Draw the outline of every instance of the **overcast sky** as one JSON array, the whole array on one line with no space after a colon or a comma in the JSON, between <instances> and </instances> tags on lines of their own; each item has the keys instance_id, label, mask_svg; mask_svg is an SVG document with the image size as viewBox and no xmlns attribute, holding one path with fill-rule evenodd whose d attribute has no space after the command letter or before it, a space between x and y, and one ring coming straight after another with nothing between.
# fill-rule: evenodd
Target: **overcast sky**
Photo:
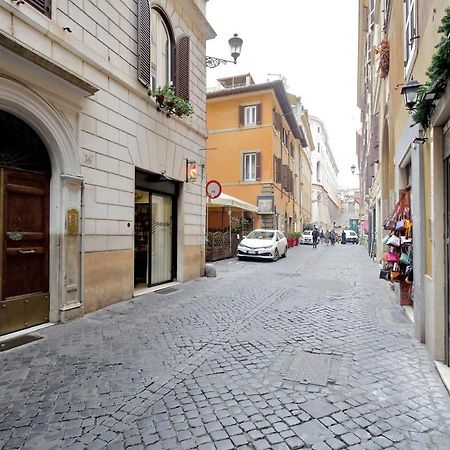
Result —
<instances>
[{"instance_id":1,"label":"overcast sky","mask_svg":"<svg viewBox=\"0 0 450 450\"><path fill-rule=\"evenodd\" d=\"M267 74L280 74L286 78L288 91L300 97L311 115L317 116L323 121L328 132L329 142L340 171L338 181L340 186L358 186L357 176L351 175L350 166L357 163L355 148L355 133L359 126L359 112L356 105L358 6L357 0L209 0L207 4L207 18L217 34L216 38L207 43L207 55L230 60L228 40L235 32L245 41L237 65L229 64L207 70L207 87L215 86L217 78L251 72L256 84L277 78Z\"/></svg>"}]
</instances>

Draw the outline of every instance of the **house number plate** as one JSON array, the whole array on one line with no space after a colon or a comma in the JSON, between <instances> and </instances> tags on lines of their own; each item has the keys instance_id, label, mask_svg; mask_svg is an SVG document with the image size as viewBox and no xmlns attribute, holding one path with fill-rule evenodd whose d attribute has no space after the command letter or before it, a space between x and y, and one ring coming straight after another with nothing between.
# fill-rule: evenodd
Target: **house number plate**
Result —
<instances>
[{"instance_id":1,"label":"house number plate","mask_svg":"<svg viewBox=\"0 0 450 450\"><path fill-rule=\"evenodd\" d=\"M67 230L68 234L78 234L79 230L79 213L77 209L73 208L72 208L67 211Z\"/></svg>"}]
</instances>

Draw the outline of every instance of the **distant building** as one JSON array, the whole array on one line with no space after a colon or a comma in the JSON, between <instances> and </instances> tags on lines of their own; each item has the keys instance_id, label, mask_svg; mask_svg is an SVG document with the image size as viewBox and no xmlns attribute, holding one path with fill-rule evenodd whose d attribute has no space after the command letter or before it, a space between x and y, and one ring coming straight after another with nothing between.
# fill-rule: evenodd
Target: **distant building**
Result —
<instances>
[{"instance_id":1,"label":"distant building","mask_svg":"<svg viewBox=\"0 0 450 450\"><path fill-rule=\"evenodd\" d=\"M217 179L221 184L225 193L258 206L258 214L253 227L278 228L286 232L302 230L303 221L310 221L310 189L308 174L310 167L308 140L307 121L298 122L299 114L293 110L292 100L286 92L284 84L280 80L256 84L250 74L246 74L219 80L219 87L207 94L207 126L208 130L207 157L207 179Z\"/></svg>"},{"instance_id":2,"label":"distant building","mask_svg":"<svg viewBox=\"0 0 450 450\"><path fill-rule=\"evenodd\" d=\"M312 153L312 222L322 229L331 229L334 221L339 217L340 211L340 204L337 181L338 169L332 150L329 145L327 132L324 124L318 117L310 116L310 126L314 144L314 150Z\"/></svg>"}]
</instances>

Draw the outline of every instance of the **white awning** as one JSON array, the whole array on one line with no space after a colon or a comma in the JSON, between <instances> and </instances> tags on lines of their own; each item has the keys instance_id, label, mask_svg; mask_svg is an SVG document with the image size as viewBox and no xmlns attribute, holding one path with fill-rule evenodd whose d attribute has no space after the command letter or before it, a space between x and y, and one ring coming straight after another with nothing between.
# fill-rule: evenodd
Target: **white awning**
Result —
<instances>
[{"instance_id":1,"label":"white awning","mask_svg":"<svg viewBox=\"0 0 450 450\"><path fill-rule=\"evenodd\" d=\"M209 199L207 202L207 207L229 207L241 209L247 211L257 212L257 208L256 206L239 199L223 193L221 193L218 198L214 199Z\"/></svg>"}]
</instances>

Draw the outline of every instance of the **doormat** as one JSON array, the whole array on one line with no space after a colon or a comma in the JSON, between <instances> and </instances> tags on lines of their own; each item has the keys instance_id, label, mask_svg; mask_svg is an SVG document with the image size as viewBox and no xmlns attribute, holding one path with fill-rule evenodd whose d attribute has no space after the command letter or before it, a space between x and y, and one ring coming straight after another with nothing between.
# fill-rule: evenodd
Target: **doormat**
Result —
<instances>
[{"instance_id":1,"label":"doormat","mask_svg":"<svg viewBox=\"0 0 450 450\"><path fill-rule=\"evenodd\" d=\"M27 334L29 335L25 335L5 341L0 343L0 352L6 351L26 344L34 341L42 339L42 336Z\"/></svg>"},{"instance_id":2,"label":"doormat","mask_svg":"<svg viewBox=\"0 0 450 450\"><path fill-rule=\"evenodd\" d=\"M176 292L178 292L178 289L170 287L168 288L166 288L155 291L155 293L162 295L165 295L170 294Z\"/></svg>"}]
</instances>

